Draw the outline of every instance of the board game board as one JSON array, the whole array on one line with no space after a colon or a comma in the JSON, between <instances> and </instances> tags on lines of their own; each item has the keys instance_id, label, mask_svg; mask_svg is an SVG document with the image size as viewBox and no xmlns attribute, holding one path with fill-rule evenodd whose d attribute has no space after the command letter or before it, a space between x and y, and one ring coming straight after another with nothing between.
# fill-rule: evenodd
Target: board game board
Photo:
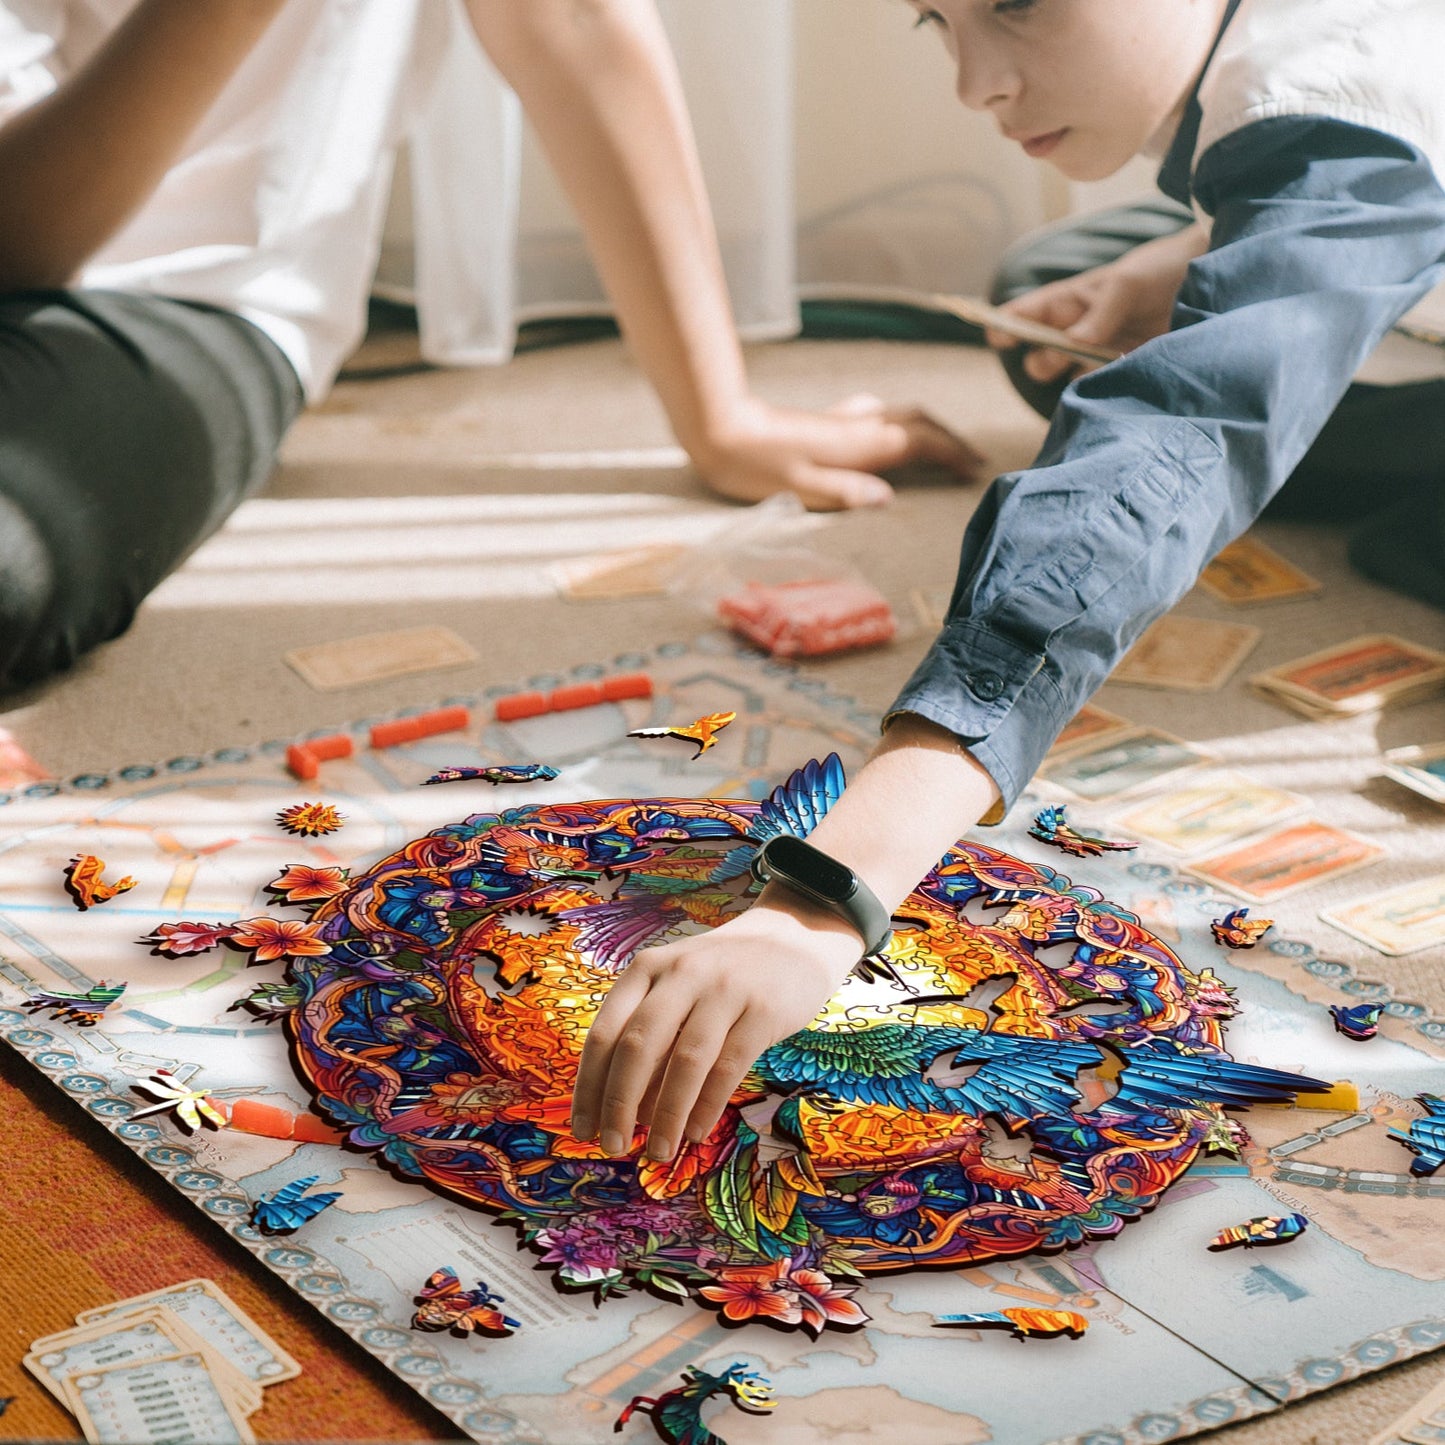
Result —
<instances>
[{"instance_id":1,"label":"board game board","mask_svg":"<svg viewBox=\"0 0 1445 1445\"><path fill-rule=\"evenodd\" d=\"M176 919L232 920L265 912L266 887L288 863L361 868L443 823L505 807L602 797L702 796L761 799L796 766L834 750L853 769L874 737L877 720L814 679L718 639L615 659L617 670L647 669L658 683L656 697L471 730L326 764L316 784L288 777L281 742L29 788L0 807L0 1034L291 1287L477 1441L605 1440L629 1398L666 1389L684 1367L742 1361L770 1377L781 1400L772 1415L709 1417L732 1444L857 1435L868 1420L891 1439L1114 1445L1178 1438L1271 1409L1359 1374L1445 1344L1445 1182L1411 1175L1408 1154L1386 1136L1416 1092L1440 1089L1445 1024L1289 935L1287 901L1272 908L1282 925L1253 951L1227 952L1210 941L1208 923L1236 904L1148 853L1068 860L1027 838L1029 800L986 843L1047 866L1135 912L1195 969L1210 968L1238 993L1241 1012L1226 1028L1235 1058L1360 1085L1358 1113L1255 1108L1244 1117L1253 1140L1239 1161L1215 1154L1194 1165L1154 1211L1111 1240L980 1267L871 1277L857 1293L872 1322L857 1332L785 1333L642 1292L603 1301L560 1291L510 1227L334 1144L180 1127L167 1117L130 1118L146 1101L132 1086L160 1067L223 1101L256 1100L303 1120L314 1118L280 1028L233 1006L260 982L281 982L281 963L249 968L238 952L159 958L135 940ZM522 1327L506 1339L459 1338L409 1329L417 1290L442 1265L498 1291ZM933 1327L935 1314L1026 1305L1078 1310L1091 1322L1084 1338L1030 1341ZM253 1200L307 1174L343 1197L288 1239L267 1238L249 1223ZM92 1028L57 1022L24 1009L33 989L85 990L104 979L127 981L125 997ZM1309 1233L1284 1249L1211 1255L1205 1246L1221 1227L1291 1209L1309 1216ZM438 766L546 760L561 776L512 793L475 784L417 787ZM627 729L726 710L739 720L704 757L626 739ZM64 895L62 868L86 851L139 880L136 888L85 914ZM272 822L279 807L318 797L348 815L341 832L312 840L286 838ZM1388 1004L1379 1039L1354 1045L1335 1034L1325 1005L1373 998ZM475 717L489 716L488 698L463 698ZM537 678L527 685L543 690L574 679Z\"/></svg>"}]
</instances>

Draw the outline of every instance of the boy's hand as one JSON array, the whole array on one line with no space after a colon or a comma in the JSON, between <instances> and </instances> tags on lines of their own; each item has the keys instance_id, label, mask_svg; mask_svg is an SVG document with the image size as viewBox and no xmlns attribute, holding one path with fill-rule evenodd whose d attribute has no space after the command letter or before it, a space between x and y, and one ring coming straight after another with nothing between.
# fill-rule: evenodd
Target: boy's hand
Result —
<instances>
[{"instance_id":1,"label":"boy's hand","mask_svg":"<svg viewBox=\"0 0 1445 1445\"><path fill-rule=\"evenodd\" d=\"M778 408L751 397L705 439L688 447L696 464L713 490L736 500L757 501L781 491L793 491L810 510L827 511L887 504L894 489L876 473L923 460L940 465L967 482L980 478L985 464L982 455L927 414L916 408L890 407L874 396L857 396L824 413Z\"/></svg>"},{"instance_id":2,"label":"boy's hand","mask_svg":"<svg viewBox=\"0 0 1445 1445\"><path fill-rule=\"evenodd\" d=\"M1207 237L1199 225L1190 225L1176 234L1139 245L1116 261L1039 288L1004 305L1002 309L1066 332L1076 340L1127 352L1169 329L1174 302L1190 262L1207 249ZM1048 383L1092 369L1098 364L1049 349L1034 349L1025 358L1024 368L1033 381ZM986 338L995 349L1009 349L1021 343L999 332L987 331Z\"/></svg>"},{"instance_id":3,"label":"boy's hand","mask_svg":"<svg viewBox=\"0 0 1445 1445\"><path fill-rule=\"evenodd\" d=\"M699 1142L711 1132L748 1067L773 1043L807 1026L845 979L862 952L858 935L842 919L788 895L773 901L771 889L748 912L709 932L677 944L640 951L618 980L592 1024L582 1054L572 1107L572 1131L579 1140L598 1137L608 1157L623 1157L630 1149L637 1124L648 1128L647 1155L670 1160L684 1138Z\"/></svg>"}]
</instances>

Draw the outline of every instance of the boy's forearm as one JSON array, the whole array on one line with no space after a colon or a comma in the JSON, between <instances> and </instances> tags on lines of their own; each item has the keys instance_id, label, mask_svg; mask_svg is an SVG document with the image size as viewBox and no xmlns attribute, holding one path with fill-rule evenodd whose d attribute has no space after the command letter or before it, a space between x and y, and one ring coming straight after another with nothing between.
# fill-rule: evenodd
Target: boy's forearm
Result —
<instances>
[{"instance_id":1,"label":"boy's forearm","mask_svg":"<svg viewBox=\"0 0 1445 1445\"><path fill-rule=\"evenodd\" d=\"M0 194L4 199L0 238L0 291L63 285L115 233L154 190L209 107L284 4L286 0L143 0L83 67L50 96L23 111L0 130Z\"/></svg>"},{"instance_id":2,"label":"boy's forearm","mask_svg":"<svg viewBox=\"0 0 1445 1445\"><path fill-rule=\"evenodd\" d=\"M582 225L628 341L663 402L678 438L697 458L727 432L746 396L746 381L702 176L674 64L652 0L527 0L526 4L470 0L470 13L479 38L508 83L516 90Z\"/></svg>"}]
</instances>

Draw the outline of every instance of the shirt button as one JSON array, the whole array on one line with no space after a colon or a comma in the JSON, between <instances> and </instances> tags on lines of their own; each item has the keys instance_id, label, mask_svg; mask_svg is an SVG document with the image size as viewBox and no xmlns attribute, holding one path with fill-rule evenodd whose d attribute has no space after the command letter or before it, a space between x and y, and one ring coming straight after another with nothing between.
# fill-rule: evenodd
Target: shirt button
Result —
<instances>
[{"instance_id":1,"label":"shirt button","mask_svg":"<svg viewBox=\"0 0 1445 1445\"><path fill-rule=\"evenodd\" d=\"M982 671L966 675L965 682L977 697L987 702L995 700L1003 693L1005 685L1003 678L997 673L992 671Z\"/></svg>"}]
</instances>

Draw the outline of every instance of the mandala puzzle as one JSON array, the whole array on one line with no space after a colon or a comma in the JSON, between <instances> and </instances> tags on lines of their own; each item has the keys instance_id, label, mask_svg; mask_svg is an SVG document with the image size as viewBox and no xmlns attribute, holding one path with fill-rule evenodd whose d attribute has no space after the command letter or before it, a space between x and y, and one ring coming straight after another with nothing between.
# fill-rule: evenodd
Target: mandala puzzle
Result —
<instances>
[{"instance_id":1,"label":"mandala puzzle","mask_svg":"<svg viewBox=\"0 0 1445 1445\"><path fill-rule=\"evenodd\" d=\"M564 1285L610 1295L637 1286L718 1306L725 1316L818 1330L867 1320L853 1296L859 1275L923 1265L955 1267L1110 1235L1151 1206L1202 1149L1232 1147L1223 1106L1286 1100L1318 1081L1232 1062L1222 1044L1231 996L1209 969L1196 974L1127 912L1050 871L973 842L956 846L897 911L886 975L850 978L811 1027L780 1042L759 1058L711 1135L664 1164L641 1157L642 1133L623 1159L569 1134L571 1095L586 1028L636 949L719 925L748 906L758 842L779 831L806 831L841 789L841 765L833 758L801 770L763 802L662 799L553 804L476 815L409 843L361 875L318 886L300 869L280 898L308 909L308 950L291 954L289 1020L300 1072L353 1146L513 1223Z\"/></svg>"}]
</instances>

